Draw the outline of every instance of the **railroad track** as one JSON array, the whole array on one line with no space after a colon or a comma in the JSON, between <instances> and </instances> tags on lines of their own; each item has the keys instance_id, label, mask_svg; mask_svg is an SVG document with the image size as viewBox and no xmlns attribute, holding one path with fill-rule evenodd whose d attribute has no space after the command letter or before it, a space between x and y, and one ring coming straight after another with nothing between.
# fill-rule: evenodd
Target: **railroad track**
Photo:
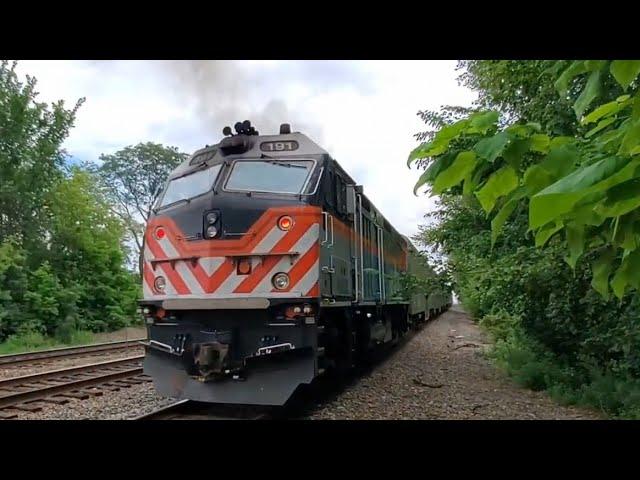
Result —
<instances>
[{"instance_id":1,"label":"railroad track","mask_svg":"<svg viewBox=\"0 0 640 480\"><path fill-rule=\"evenodd\" d=\"M0 380L0 419L16 418L18 411L40 411L43 407L42 403L64 404L69 402L70 398L85 399L91 396L101 396L106 391L118 390L152 380L143 374L142 361L145 355L137 355L121 359L106 361L23 376Z\"/></svg>"},{"instance_id":2,"label":"railroad track","mask_svg":"<svg viewBox=\"0 0 640 480\"><path fill-rule=\"evenodd\" d=\"M83 356L97 356L109 352L139 348L144 338L130 340L101 343L96 344L72 347L68 347L16 354L0 355L0 368L18 366L28 364L39 363L46 360L64 358L71 358Z\"/></svg>"},{"instance_id":3,"label":"railroad track","mask_svg":"<svg viewBox=\"0 0 640 480\"><path fill-rule=\"evenodd\" d=\"M273 412L268 409L253 407L230 405L218 405L204 404L188 400L182 400L133 419L136 420L264 420L273 418Z\"/></svg>"}]
</instances>

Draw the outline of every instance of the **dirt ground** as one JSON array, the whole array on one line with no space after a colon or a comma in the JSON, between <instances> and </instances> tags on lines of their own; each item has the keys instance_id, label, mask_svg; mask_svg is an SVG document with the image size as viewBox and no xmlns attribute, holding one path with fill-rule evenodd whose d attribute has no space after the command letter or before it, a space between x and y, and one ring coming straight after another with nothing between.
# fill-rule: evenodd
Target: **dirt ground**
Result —
<instances>
[{"instance_id":1,"label":"dirt ground","mask_svg":"<svg viewBox=\"0 0 640 480\"><path fill-rule=\"evenodd\" d=\"M601 419L599 413L578 408L561 406L543 392L535 392L519 387L489 361L484 353L490 346L489 341L479 328L459 306L454 307L432 321L367 376L362 378L334 399L318 408L310 417L316 419Z\"/></svg>"}]
</instances>

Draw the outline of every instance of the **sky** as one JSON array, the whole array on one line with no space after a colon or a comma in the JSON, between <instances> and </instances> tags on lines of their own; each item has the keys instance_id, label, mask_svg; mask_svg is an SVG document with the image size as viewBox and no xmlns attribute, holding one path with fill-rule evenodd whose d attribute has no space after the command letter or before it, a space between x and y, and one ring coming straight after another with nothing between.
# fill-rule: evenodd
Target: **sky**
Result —
<instances>
[{"instance_id":1,"label":"sky","mask_svg":"<svg viewBox=\"0 0 640 480\"><path fill-rule=\"evenodd\" d=\"M112 153L126 146L149 141L175 146L187 153L221 140L223 126L249 119L261 134L277 134L280 123L290 123L293 131L301 131L328 151L364 190L368 197L400 233L410 236L417 233L419 224L425 223L424 214L434 209L434 199L422 193L415 197L412 189L421 172L406 167L407 155L417 144L413 134L426 129L417 115L418 110L437 110L443 105L470 106L477 95L457 83L456 61L135 61L51 61L28 60L18 62L18 74L36 76L39 101L51 102L63 99L68 109L82 96L87 99L78 112L75 125L63 146L75 161L97 161L101 153Z\"/></svg>"}]
</instances>

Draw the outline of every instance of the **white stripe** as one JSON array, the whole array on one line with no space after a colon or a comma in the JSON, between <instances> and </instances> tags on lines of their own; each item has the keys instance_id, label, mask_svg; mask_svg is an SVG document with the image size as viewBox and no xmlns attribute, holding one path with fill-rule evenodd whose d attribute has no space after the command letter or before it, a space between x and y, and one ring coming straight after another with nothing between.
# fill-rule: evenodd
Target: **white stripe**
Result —
<instances>
[{"instance_id":1,"label":"white stripe","mask_svg":"<svg viewBox=\"0 0 640 480\"><path fill-rule=\"evenodd\" d=\"M232 293L235 289L240 283L248 277L245 275L238 275L236 269L235 269L224 282L216 289L216 293ZM260 257L251 257L252 272L257 266L260 262Z\"/></svg>"},{"instance_id":2,"label":"white stripe","mask_svg":"<svg viewBox=\"0 0 640 480\"><path fill-rule=\"evenodd\" d=\"M269 232L256 246L252 251L254 253L261 253L268 252L276 245L278 241L284 237L287 232L282 230L275 225Z\"/></svg>"},{"instance_id":3,"label":"white stripe","mask_svg":"<svg viewBox=\"0 0 640 480\"><path fill-rule=\"evenodd\" d=\"M155 258L154 256L150 250L147 244L145 244L144 251L144 260L149 261L154 259Z\"/></svg>"},{"instance_id":4,"label":"white stripe","mask_svg":"<svg viewBox=\"0 0 640 480\"><path fill-rule=\"evenodd\" d=\"M301 295L305 295L314 285L318 281L319 277L319 260L318 259L303 277L291 290L300 291Z\"/></svg>"},{"instance_id":5,"label":"white stripe","mask_svg":"<svg viewBox=\"0 0 640 480\"><path fill-rule=\"evenodd\" d=\"M167 295L175 295L177 292L169 278L166 274L161 266L163 264L156 264L156 272L154 270L149 262L145 263L154 276L162 275L165 279L166 286L165 289L165 295L162 296L163 298ZM161 256L167 257L168 256L161 243L162 242L158 242L158 248L161 250L162 254ZM154 258L150 251L146 252L150 255L150 258Z\"/></svg>"},{"instance_id":6,"label":"white stripe","mask_svg":"<svg viewBox=\"0 0 640 480\"><path fill-rule=\"evenodd\" d=\"M175 264L175 269L191 293L195 294L204 293L201 285L185 261L177 261ZM181 257L175 249L168 238L166 237L158 241L160 246L169 258Z\"/></svg>"},{"instance_id":7,"label":"white stripe","mask_svg":"<svg viewBox=\"0 0 640 480\"><path fill-rule=\"evenodd\" d=\"M191 293L195 294L204 293L204 292L200 283L188 266L184 262L180 261L175 263L175 268L177 272L181 277L184 282Z\"/></svg>"},{"instance_id":8,"label":"white stripe","mask_svg":"<svg viewBox=\"0 0 640 480\"><path fill-rule=\"evenodd\" d=\"M154 296L155 296L151 288L145 278L144 277L143 282L143 298L145 299L149 299Z\"/></svg>"},{"instance_id":9,"label":"white stripe","mask_svg":"<svg viewBox=\"0 0 640 480\"><path fill-rule=\"evenodd\" d=\"M207 275L210 276L224 263L226 257L202 257L198 260L201 266L204 270Z\"/></svg>"},{"instance_id":10,"label":"white stripe","mask_svg":"<svg viewBox=\"0 0 640 480\"><path fill-rule=\"evenodd\" d=\"M288 272L293 267L289 256L285 255L278 262L256 287L253 292L266 291L264 290L270 291L273 287L271 281L273 275L279 272ZM319 225L315 222L295 244L291 250L300 253L300 258L318 241Z\"/></svg>"}]
</instances>

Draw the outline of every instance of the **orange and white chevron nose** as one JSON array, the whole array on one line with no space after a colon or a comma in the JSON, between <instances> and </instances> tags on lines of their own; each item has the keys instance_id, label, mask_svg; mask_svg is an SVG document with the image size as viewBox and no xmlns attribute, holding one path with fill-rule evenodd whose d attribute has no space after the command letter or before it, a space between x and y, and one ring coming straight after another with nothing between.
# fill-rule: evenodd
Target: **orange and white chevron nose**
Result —
<instances>
[{"instance_id":1,"label":"orange and white chevron nose","mask_svg":"<svg viewBox=\"0 0 640 480\"><path fill-rule=\"evenodd\" d=\"M143 291L145 300L162 299L172 297L225 298L246 297L310 297L318 295L319 266L319 243L321 210L316 207L279 207L267 210L241 239L184 241L185 237L175 223L168 217L155 217L149 224L145 238ZM274 278L279 275L279 281L274 284Z\"/></svg>"}]
</instances>

